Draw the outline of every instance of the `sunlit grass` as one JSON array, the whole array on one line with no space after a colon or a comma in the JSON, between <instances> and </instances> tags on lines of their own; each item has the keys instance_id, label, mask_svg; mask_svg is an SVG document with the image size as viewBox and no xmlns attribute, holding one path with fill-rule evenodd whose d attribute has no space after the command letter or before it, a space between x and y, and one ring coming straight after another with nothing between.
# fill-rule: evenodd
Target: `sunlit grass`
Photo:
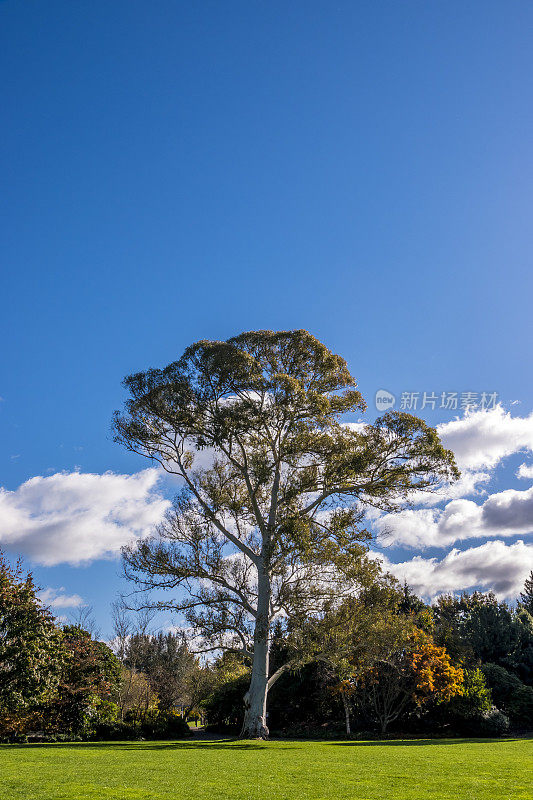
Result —
<instances>
[{"instance_id":1,"label":"sunlit grass","mask_svg":"<svg viewBox=\"0 0 533 800\"><path fill-rule=\"evenodd\" d=\"M192 741L0 746L0 778L2 800L183 800L190 798L198 800L354 800L532 800L533 740L430 740L375 742L349 742L196 740Z\"/></svg>"}]
</instances>

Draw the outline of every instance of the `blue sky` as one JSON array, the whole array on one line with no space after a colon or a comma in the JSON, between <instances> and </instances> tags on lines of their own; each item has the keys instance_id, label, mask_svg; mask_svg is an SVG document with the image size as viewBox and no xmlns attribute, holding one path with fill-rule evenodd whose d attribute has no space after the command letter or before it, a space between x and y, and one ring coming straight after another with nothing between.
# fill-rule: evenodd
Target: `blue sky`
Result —
<instances>
[{"instance_id":1,"label":"blue sky","mask_svg":"<svg viewBox=\"0 0 533 800\"><path fill-rule=\"evenodd\" d=\"M487 543L494 549L477 554L479 581L487 577L482 558L511 565L513 587L532 554L526 539L533 516L527 493L532 479L515 475L533 449L531 344L533 152L533 7L528 2L200 2L28 2L9 0L0 3L2 150L0 205L2 254L0 402L0 543L13 554L24 552L43 587L92 603L105 631L108 606L119 587L119 562L95 544L88 564L42 566L52 552L68 561L76 538L89 537L116 547L124 528L150 525L171 490L143 471L148 465L110 441L110 415L122 402L121 378L132 371L167 364L198 338L223 339L247 329L305 327L346 358L369 404L368 419L375 417L374 394L380 388L395 393L398 408L402 392L497 392L503 410L479 415L451 433L474 473L488 469L489 478L472 482L467 501L480 507L495 494L479 521L470 506L461 508L478 532L475 542L455 538L437 525L429 548L401 533L387 553L418 586L437 591L438 578L427 580L428 559L445 560L452 546L464 552ZM418 410L431 424L449 424L462 410ZM522 508L514 528L492 511L516 503ZM130 502L117 523L117 507ZM525 550L508 550L523 539Z\"/></svg>"}]
</instances>

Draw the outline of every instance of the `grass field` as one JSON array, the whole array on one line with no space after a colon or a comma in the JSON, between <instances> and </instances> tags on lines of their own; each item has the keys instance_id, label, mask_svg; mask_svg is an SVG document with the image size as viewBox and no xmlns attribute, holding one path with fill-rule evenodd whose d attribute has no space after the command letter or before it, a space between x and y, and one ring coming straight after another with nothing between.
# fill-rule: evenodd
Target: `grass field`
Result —
<instances>
[{"instance_id":1,"label":"grass field","mask_svg":"<svg viewBox=\"0 0 533 800\"><path fill-rule=\"evenodd\" d=\"M197 740L172 742L109 743L0 746L0 794L3 800L148 800L260 800L415 800L529 800L533 798L533 740L430 740L375 742L334 742L288 741L255 742L226 740Z\"/></svg>"}]
</instances>

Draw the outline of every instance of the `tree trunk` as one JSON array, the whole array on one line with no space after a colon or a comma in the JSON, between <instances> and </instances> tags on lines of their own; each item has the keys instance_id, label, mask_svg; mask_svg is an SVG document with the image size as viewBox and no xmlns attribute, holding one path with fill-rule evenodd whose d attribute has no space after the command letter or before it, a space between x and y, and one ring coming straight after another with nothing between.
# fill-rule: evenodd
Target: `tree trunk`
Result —
<instances>
[{"instance_id":1,"label":"tree trunk","mask_svg":"<svg viewBox=\"0 0 533 800\"><path fill-rule=\"evenodd\" d=\"M270 583L268 573L264 570L259 572L258 579L258 595L257 614L254 635L254 648L252 672L250 686L244 698L245 708L244 722L241 732L241 737L250 739L267 738L269 733L266 721L266 707L268 688L269 656L269 625Z\"/></svg>"},{"instance_id":2,"label":"tree trunk","mask_svg":"<svg viewBox=\"0 0 533 800\"><path fill-rule=\"evenodd\" d=\"M264 739L268 737L269 732L266 721L267 680L266 673L261 669L255 669L257 661L254 654L254 666L249 690L245 696L245 712L243 725L241 733L241 738L258 739Z\"/></svg>"},{"instance_id":3,"label":"tree trunk","mask_svg":"<svg viewBox=\"0 0 533 800\"><path fill-rule=\"evenodd\" d=\"M342 700L344 708L345 714L346 732L347 736L351 736L350 712L348 700L346 696L345 692L341 692Z\"/></svg>"}]
</instances>

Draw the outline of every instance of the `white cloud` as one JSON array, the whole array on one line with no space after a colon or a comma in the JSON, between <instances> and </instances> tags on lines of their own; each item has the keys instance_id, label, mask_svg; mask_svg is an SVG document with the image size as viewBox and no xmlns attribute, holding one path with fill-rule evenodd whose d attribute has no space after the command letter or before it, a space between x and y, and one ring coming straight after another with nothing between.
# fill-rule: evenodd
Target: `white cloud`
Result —
<instances>
[{"instance_id":1,"label":"white cloud","mask_svg":"<svg viewBox=\"0 0 533 800\"><path fill-rule=\"evenodd\" d=\"M368 423L361 421L355 422L344 422L343 425L347 428L357 433L363 433L366 429L368 427Z\"/></svg>"},{"instance_id":2,"label":"white cloud","mask_svg":"<svg viewBox=\"0 0 533 800\"><path fill-rule=\"evenodd\" d=\"M483 470L494 468L503 458L523 450L533 451L533 413L526 417L513 417L500 406L493 409L467 412L465 416L437 426L437 430L446 448L454 451L460 469L474 470L479 469Z\"/></svg>"},{"instance_id":3,"label":"white cloud","mask_svg":"<svg viewBox=\"0 0 533 800\"><path fill-rule=\"evenodd\" d=\"M434 547L448 547L460 540L501 536L523 535L533 532L533 488L526 491L507 490L490 496L482 503L477 503L468 496L486 494L484 485L490 481L498 464L506 457L521 451L533 451L533 413L526 417L513 417L500 406L490 410L467 412L464 417L438 426L437 430L445 446L453 450L462 473L458 481L443 486L431 493L419 493L411 499L415 507L395 514L387 514L374 521L380 542L384 544L392 543L421 548ZM516 477L533 478L533 466L522 464ZM444 508L431 508L445 502Z\"/></svg>"},{"instance_id":4,"label":"white cloud","mask_svg":"<svg viewBox=\"0 0 533 800\"><path fill-rule=\"evenodd\" d=\"M39 597L44 605L54 608L77 608L81 606L86 605L81 597L77 594L68 595L64 593L66 588L62 587L58 589L47 587L39 592Z\"/></svg>"},{"instance_id":5,"label":"white cloud","mask_svg":"<svg viewBox=\"0 0 533 800\"><path fill-rule=\"evenodd\" d=\"M27 556L37 563L48 566L61 563L80 564L99 558L112 557L132 538L145 536L162 518L170 503L156 488L161 475L159 470L151 468L132 475L124 475L112 473L96 474L75 472L33 477L13 491L0 489L0 546L15 553Z\"/></svg>"},{"instance_id":6,"label":"white cloud","mask_svg":"<svg viewBox=\"0 0 533 800\"><path fill-rule=\"evenodd\" d=\"M509 489L489 495L482 503L468 497L480 494L503 459L519 452L533 452L533 413L525 417L512 417L500 407L487 411L469 412L462 418L438 426L437 430L445 446L453 450L462 473L460 480L429 495L420 494L413 499L416 507L396 514L386 514L374 521L380 543L401 545L421 549L432 547L448 548L456 542L472 538L488 539L483 543L462 551L454 548L440 559L417 557L395 564L384 557L385 567L402 580L406 580L416 592L430 599L441 593L492 589L501 598L516 599L533 565L533 544L519 540L508 545L500 538L533 533L533 487L523 491ZM516 473L519 478L533 478L533 466L523 463ZM432 507L446 501L444 508Z\"/></svg>"},{"instance_id":7,"label":"white cloud","mask_svg":"<svg viewBox=\"0 0 533 800\"><path fill-rule=\"evenodd\" d=\"M525 491L510 489L490 496L482 506L482 521L484 526L494 530L498 529L503 531L526 532L533 531L533 487Z\"/></svg>"},{"instance_id":8,"label":"white cloud","mask_svg":"<svg viewBox=\"0 0 533 800\"><path fill-rule=\"evenodd\" d=\"M533 465L528 465L523 462L518 469L516 475L518 478L529 479L533 479Z\"/></svg>"},{"instance_id":9,"label":"white cloud","mask_svg":"<svg viewBox=\"0 0 533 800\"><path fill-rule=\"evenodd\" d=\"M459 479L455 482L446 484L432 491L427 492L421 491L411 497L411 504L428 507L437 505L440 503L454 499L459 499L467 496L484 492L481 485L487 483L493 478L491 472L475 471L463 471Z\"/></svg>"},{"instance_id":10,"label":"white cloud","mask_svg":"<svg viewBox=\"0 0 533 800\"><path fill-rule=\"evenodd\" d=\"M523 587L524 582L533 566L533 544L526 544L520 540L510 545L497 540L462 551L453 548L441 561L435 558L425 559L419 556L407 561L395 564L384 558L384 566L401 580L406 580L415 592L426 598L431 599L442 593L476 589L493 590L499 598L515 599Z\"/></svg>"},{"instance_id":11,"label":"white cloud","mask_svg":"<svg viewBox=\"0 0 533 800\"><path fill-rule=\"evenodd\" d=\"M424 548L439 545L434 544L438 539L439 530L437 520L440 512L432 509L408 509L403 511L382 516L373 523L378 535L378 542L383 545L389 545L396 544Z\"/></svg>"},{"instance_id":12,"label":"white cloud","mask_svg":"<svg viewBox=\"0 0 533 800\"><path fill-rule=\"evenodd\" d=\"M442 509L411 509L382 516L375 524L380 542L384 544L402 544L407 546L421 548L450 546L457 541L473 538L490 538L498 536L510 536L527 534L533 532L533 487L527 490L521 491L511 489L491 495L480 506L471 500L463 499L452 500Z\"/></svg>"}]
</instances>

